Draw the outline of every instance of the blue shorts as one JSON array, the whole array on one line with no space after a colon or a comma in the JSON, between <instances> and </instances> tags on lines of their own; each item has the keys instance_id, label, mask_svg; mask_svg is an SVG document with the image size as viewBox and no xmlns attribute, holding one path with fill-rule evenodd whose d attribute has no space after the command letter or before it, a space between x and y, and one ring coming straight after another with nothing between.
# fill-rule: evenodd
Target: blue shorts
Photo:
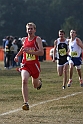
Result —
<instances>
[{"instance_id":1,"label":"blue shorts","mask_svg":"<svg viewBox=\"0 0 83 124\"><path fill-rule=\"evenodd\" d=\"M78 66L81 65L82 61L81 57L71 57L69 61L70 64L72 59L72 61L74 65L74 66Z\"/></svg>"}]
</instances>

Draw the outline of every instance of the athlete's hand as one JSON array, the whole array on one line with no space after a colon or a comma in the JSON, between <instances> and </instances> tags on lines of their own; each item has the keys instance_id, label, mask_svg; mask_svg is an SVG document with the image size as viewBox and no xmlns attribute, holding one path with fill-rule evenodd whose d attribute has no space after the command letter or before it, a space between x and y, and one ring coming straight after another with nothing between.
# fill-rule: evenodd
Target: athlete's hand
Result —
<instances>
[{"instance_id":1,"label":"athlete's hand","mask_svg":"<svg viewBox=\"0 0 83 124\"><path fill-rule=\"evenodd\" d=\"M55 62L55 59L52 59L52 62Z\"/></svg>"},{"instance_id":2,"label":"athlete's hand","mask_svg":"<svg viewBox=\"0 0 83 124\"><path fill-rule=\"evenodd\" d=\"M17 55L14 59L15 62L18 62L19 61Z\"/></svg>"}]
</instances>

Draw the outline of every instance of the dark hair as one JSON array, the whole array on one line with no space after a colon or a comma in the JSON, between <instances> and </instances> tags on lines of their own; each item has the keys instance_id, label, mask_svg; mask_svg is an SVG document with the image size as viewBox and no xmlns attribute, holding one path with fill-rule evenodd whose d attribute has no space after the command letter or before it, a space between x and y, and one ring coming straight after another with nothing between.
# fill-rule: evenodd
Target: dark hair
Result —
<instances>
[{"instance_id":1,"label":"dark hair","mask_svg":"<svg viewBox=\"0 0 83 124\"><path fill-rule=\"evenodd\" d=\"M64 30L60 30L58 31L65 34L65 31Z\"/></svg>"},{"instance_id":2,"label":"dark hair","mask_svg":"<svg viewBox=\"0 0 83 124\"><path fill-rule=\"evenodd\" d=\"M6 36L6 39L9 40L10 38L10 36Z\"/></svg>"}]
</instances>

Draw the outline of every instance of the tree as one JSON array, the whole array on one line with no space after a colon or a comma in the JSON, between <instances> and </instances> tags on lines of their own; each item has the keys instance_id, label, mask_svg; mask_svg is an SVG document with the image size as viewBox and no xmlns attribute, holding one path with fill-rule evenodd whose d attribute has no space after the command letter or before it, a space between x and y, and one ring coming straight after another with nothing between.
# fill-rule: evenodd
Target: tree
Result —
<instances>
[{"instance_id":1,"label":"tree","mask_svg":"<svg viewBox=\"0 0 83 124\"><path fill-rule=\"evenodd\" d=\"M73 29L77 31L78 33L80 31L81 27L80 21L75 18L74 16L71 16L67 18L66 17L65 21L62 26L62 29L65 30L67 38L69 35L69 33L71 29ZM76 22L76 20L77 20L77 21Z\"/></svg>"},{"instance_id":2,"label":"tree","mask_svg":"<svg viewBox=\"0 0 83 124\"><path fill-rule=\"evenodd\" d=\"M72 28L76 28L77 31L79 31L79 35L82 39L83 37L83 29L82 25L83 21L83 0L46 0L5 0L5 2L2 0L0 0L0 43L1 45L2 38L7 35L11 35L19 37L22 37L26 35L26 31L25 27L26 23L31 21L35 23L37 27L37 35L38 35L44 38L48 43L48 45L52 45L54 40L57 38L58 34L58 29L59 31L62 27L67 33L66 35L68 36L69 30Z\"/></svg>"}]
</instances>

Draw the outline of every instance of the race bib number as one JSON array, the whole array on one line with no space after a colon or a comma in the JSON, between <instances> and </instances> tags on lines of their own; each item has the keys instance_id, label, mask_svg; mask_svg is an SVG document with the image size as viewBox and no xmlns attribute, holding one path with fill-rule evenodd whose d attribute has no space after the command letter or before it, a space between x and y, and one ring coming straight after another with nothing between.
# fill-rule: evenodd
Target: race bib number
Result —
<instances>
[{"instance_id":1,"label":"race bib number","mask_svg":"<svg viewBox=\"0 0 83 124\"><path fill-rule=\"evenodd\" d=\"M36 59L35 55L30 54L26 53L26 59L27 61L31 61Z\"/></svg>"},{"instance_id":2,"label":"race bib number","mask_svg":"<svg viewBox=\"0 0 83 124\"><path fill-rule=\"evenodd\" d=\"M62 49L60 49L59 52L60 56L62 56L66 55L66 49L64 48Z\"/></svg>"},{"instance_id":3,"label":"race bib number","mask_svg":"<svg viewBox=\"0 0 83 124\"><path fill-rule=\"evenodd\" d=\"M75 51L76 52L71 52L71 56L73 57L77 57L77 52Z\"/></svg>"}]
</instances>

